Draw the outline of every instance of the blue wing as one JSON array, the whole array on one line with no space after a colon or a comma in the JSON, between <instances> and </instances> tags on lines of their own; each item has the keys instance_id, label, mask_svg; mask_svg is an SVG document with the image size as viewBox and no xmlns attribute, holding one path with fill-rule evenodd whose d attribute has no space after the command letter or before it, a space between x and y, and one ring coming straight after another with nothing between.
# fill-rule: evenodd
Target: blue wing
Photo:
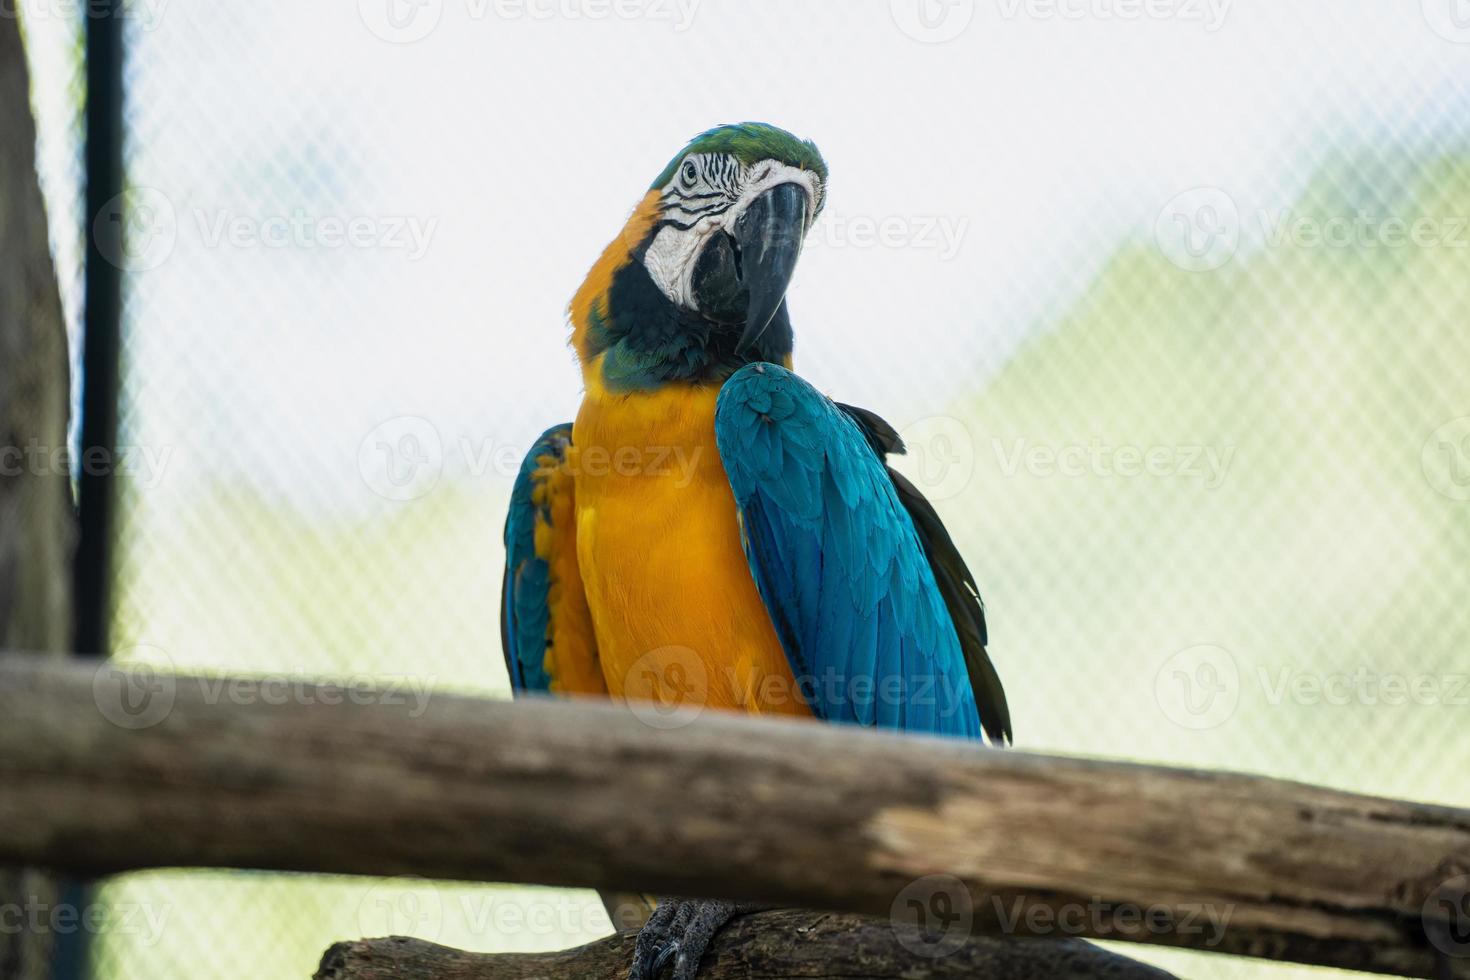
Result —
<instances>
[{"instance_id":1,"label":"blue wing","mask_svg":"<svg viewBox=\"0 0 1470 980\"><path fill-rule=\"evenodd\" d=\"M566 424L547 429L527 454L514 485L504 533L506 564L502 593L501 633L508 674L514 691L606 694L589 613L577 566L573 506L574 482L565 465L573 427Z\"/></svg>"},{"instance_id":2,"label":"blue wing","mask_svg":"<svg viewBox=\"0 0 1470 980\"><path fill-rule=\"evenodd\" d=\"M925 543L867 433L849 415L807 383L781 367L766 363L745 366L727 381L718 395L716 441L740 511L746 553L756 582L802 689L817 716L827 720L974 738L981 737L981 720L956 627L931 567ZM997 739L1003 730L998 720L986 726Z\"/></svg>"},{"instance_id":3,"label":"blue wing","mask_svg":"<svg viewBox=\"0 0 1470 980\"><path fill-rule=\"evenodd\" d=\"M535 531L537 520L550 520L549 508L544 500L539 507L534 498L543 458L560 458L570 437L571 425L561 425L547 430L537 441L524 460L514 485L505 527L506 568L502 591L501 633L508 673L514 690L549 691L551 678L545 668L544 658L549 630L550 565L546 559L536 554Z\"/></svg>"}]
</instances>

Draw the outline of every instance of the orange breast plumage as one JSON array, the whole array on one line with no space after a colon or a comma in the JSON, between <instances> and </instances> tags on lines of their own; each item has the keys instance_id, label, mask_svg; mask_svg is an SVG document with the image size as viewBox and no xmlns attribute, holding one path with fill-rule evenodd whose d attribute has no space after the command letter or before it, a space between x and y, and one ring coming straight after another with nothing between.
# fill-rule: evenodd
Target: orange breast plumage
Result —
<instances>
[{"instance_id":1,"label":"orange breast plumage","mask_svg":"<svg viewBox=\"0 0 1470 980\"><path fill-rule=\"evenodd\" d=\"M610 394L590 388L574 426L569 465L575 477L577 555L607 688L616 697L652 699L666 706L705 706L759 713L810 715L797 690L790 666L750 572L742 546L736 505L715 444L714 417L718 389L713 386L671 385L650 393Z\"/></svg>"}]
</instances>

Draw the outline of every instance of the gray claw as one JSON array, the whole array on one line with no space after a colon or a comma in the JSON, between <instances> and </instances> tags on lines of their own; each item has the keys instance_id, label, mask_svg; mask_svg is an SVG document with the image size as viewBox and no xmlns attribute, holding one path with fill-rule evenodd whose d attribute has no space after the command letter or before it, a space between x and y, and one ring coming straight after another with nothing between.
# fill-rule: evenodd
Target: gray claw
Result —
<instances>
[{"instance_id":1,"label":"gray claw","mask_svg":"<svg viewBox=\"0 0 1470 980\"><path fill-rule=\"evenodd\" d=\"M729 902L666 898L660 900L658 906L638 934L629 973L629 980L658 980L671 960L673 964L671 980L695 980L700 962L714 936L735 915L754 908Z\"/></svg>"},{"instance_id":2,"label":"gray claw","mask_svg":"<svg viewBox=\"0 0 1470 980\"><path fill-rule=\"evenodd\" d=\"M678 952L680 943L676 940L667 943L660 948L650 968L650 980L659 976L663 968L672 957Z\"/></svg>"}]
</instances>

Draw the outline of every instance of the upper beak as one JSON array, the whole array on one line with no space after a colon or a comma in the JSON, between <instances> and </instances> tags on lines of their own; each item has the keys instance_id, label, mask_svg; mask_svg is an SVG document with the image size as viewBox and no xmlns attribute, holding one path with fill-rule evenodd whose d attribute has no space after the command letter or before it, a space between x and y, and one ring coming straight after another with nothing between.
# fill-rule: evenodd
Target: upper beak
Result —
<instances>
[{"instance_id":1,"label":"upper beak","mask_svg":"<svg viewBox=\"0 0 1470 980\"><path fill-rule=\"evenodd\" d=\"M784 183L765 191L749 205L734 224L733 235L739 249L739 265L748 296L744 330L735 348L736 354L743 354L760 339L781 305L794 273L806 232L808 205L806 191L795 183Z\"/></svg>"}]
</instances>

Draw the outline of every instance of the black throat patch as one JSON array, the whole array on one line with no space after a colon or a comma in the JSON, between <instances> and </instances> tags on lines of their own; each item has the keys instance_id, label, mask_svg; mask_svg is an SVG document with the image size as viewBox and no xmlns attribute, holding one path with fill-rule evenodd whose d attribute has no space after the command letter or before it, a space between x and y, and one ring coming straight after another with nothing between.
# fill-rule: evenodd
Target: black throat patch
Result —
<instances>
[{"instance_id":1,"label":"black throat patch","mask_svg":"<svg viewBox=\"0 0 1470 980\"><path fill-rule=\"evenodd\" d=\"M716 323L699 314L678 308L654 283L642 261L642 248L613 277L611 286L601 304L594 304L587 334L590 355L605 354L602 365L603 381L609 390L623 392L654 389L669 383L721 383L743 365L753 362L783 363L793 350L793 334L785 301L781 304L766 331L752 349L739 356L734 351L742 326Z\"/></svg>"}]
</instances>

